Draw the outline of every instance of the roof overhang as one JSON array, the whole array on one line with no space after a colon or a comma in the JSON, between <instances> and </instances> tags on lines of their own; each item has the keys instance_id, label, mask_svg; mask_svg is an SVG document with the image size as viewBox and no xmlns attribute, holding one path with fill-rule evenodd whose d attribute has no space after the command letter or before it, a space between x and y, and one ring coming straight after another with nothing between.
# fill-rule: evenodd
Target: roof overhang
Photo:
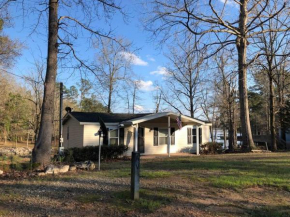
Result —
<instances>
[{"instance_id":1,"label":"roof overhang","mask_svg":"<svg viewBox=\"0 0 290 217\"><path fill-rule=\"evenodd\" d=\"M190 124L201 125L209 124L212 125L209 123L207 123L187 116L181 115L175 113L169 112L161 112L163 113L159 113L147 115L139 118L132 119L127 121L122 122L120 122L126 126L128 126L152 120L159 118L166 117L170 117L170 118L175 120L176 118L180 116L181 118L182 123L186 124Z\"/></svg>"}]
</instances>

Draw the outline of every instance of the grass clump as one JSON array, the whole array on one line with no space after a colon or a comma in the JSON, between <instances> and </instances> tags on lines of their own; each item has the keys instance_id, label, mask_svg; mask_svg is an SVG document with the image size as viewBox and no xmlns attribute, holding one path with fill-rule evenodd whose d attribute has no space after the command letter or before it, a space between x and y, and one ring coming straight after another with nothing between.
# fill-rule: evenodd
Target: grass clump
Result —
<instances>
[{"instance_id":1,"label":"grass clump","mask_svg":"<svg viewBox=\"0 0 290 217\"><path fill-rule=\"evenodd\" d=\"M81 203L93 203L99 201L102 197L101 195L97 194L83 194L85 195L80 195L76 197L76 200Z\"/></svg>"},{"instance_id":2,"label":"grass clump","mask_svg":"<svg viewBox=\"0 0 290 217\"><path fill-rule=\"evenodd\" d=\"M115 204L119 210L123 211L123 212L135 210L142 212L149 213L151 213L155 211L161 207L170 203L172 201L171 200L170 196L161 191L154 191L146 189L142 189L141 191L140 189L140 198L137 200L131 200L131 198L130 191L124 191L116 192L113 197L114 202L113 200L112 204Z\"/></svg>"},{"instance_id":3,"label":"grass clump","mask_svg":"<svg viewBox=\"0 0 290 217\"><path fill-rule=\"evenodd\" d=\"M140 177L143 178L151 179L156 178L164 178L168 177L172 175L172 173L167 171L152 171L146 170L142 171L141 169L141 172Z\"/></svg>"}]
</instances>

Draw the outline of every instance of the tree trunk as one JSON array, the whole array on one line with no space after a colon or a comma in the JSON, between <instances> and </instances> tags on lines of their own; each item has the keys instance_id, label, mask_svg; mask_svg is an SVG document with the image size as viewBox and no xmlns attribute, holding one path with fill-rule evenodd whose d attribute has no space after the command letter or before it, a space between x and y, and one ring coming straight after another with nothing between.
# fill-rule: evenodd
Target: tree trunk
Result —
<instances>
[{"instance_id":1,"label":"tree trunk","mask_svg":"<svg viewBox=\"0 0 290 217\"><path fill-rule=\"evenodd\" d=\"M232 108L233 106L232 119L233 135L233 141L232 146L233 144L233 149L236 149L237 147L237 128L236 119L235 112L236 114L236 109L235 102L233 102L233 104Z\"/></svg>"},{"instance_id":2,"label":"tree trunk","mask_svg":"<svg viewBox=\"0 0 290 217\"><path fill-rule=\"evenodd\" d=\"M28 131L27 136L26 145L28 149L29 139L29 133Z\"/></svg>"},{"instance_id":3,"label":"tree trunk","mask_svg":"<svg viewBox=\"0 0 290 217\"><path fill-rule=\"evenodd\" d=\"M246 62L247 48L246 29L248 16L247 7L247 0L241 0L240 11L239 28L241 35L237 37L238 64L239 76L239 90L240 112L240 116L242 132L242 143L243 141L242 148L243 150L248 151L255 148L255 146L252 137L252 133L250 123L248 104L247 85L247 64Z\"/></svg>"},{"instance_id":4,"label":"tree trunk","mask_svg":"<svg viewBox=\"0 0 290 217\"><path fill-rule=\"evenodd\" d=\"M111 113L111 101L113 88L112 87L112 81L110 80L109 92L108 101L107 113Z\"/></svg>"},{"instance_id":5,"label":"tree trunk","mask_svg":"<svg viewBox=\"0 0 290 217\"><path fill-rule=\"evenodd\" d=\"M226 131L225 127L223 130L224 142L224 149L226 149L226 147L227 141L226 143L227 140Z\"/></svg>"},{"instance_id":6,"label":"tree trunk","mask_svg":"<svg viewBox=\"0 0 290 217\"><path fill-rule=\"evenodd\" d=\"M234 151L234 135L233 118L234 114L232 110L232 103L230 98L229 103L229 122L228 120L229 128L228 138L229 140L229 149L231 152Z\"/></svg>"},{"instance_id":7,"label":"tree trunk","mask_svg":"<svg viewBox=\"0 0 290 217\"><path fill-rule=\"evenodd\" d=\"M42 113L39 134L34 148L32 154L32 159L33 163L39 163L43 167L50 163L51 153L51 147L53 128L54 95L55 85L57 70L57 58L58 46L57 42L58 32L58 1L54 0L49 0L49 13L48 46L47 65L45 82L44 87L44 95L42 109Z\"/></svg>"},{"instance_id":8,"label":"tree trunk","mask_svg":"<svg viewBox=\"0 0 290 217\"><path fill-rule=\"evenodd\" d=\"M132 105L132 112L134 115L135 110L135 106L136 94L136 84L134 84L133 96L133 100L131 101L133 102Z\"/></svg>"},{"instance_id":9,"label":"tree trunk","mask_svg":"<svg viewBox=\"0 0 290 217\"><path fill-rule=\"evenodd\" d=\"M273 81L272 76L269 76L269 86L270 94L269 98L270 116L270 125L271 137L272 151L277 151L276 133L275 126L275 121L274 104L274 94Z\"/></svg>"}]
</instances>

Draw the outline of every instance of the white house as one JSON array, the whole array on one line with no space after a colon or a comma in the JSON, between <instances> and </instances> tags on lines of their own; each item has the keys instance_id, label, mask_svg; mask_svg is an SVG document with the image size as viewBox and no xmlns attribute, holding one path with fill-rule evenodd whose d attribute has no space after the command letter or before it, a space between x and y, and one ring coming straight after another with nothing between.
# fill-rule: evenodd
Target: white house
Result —
<instances>
[{"instance_id":1,"label":"white house","mask_svg":"<svg viewBox=\"0 0 290 217\"><path fill-rule=\"evenodd\" d=\"M210 123L186 116L177 114L170 112L154 113L132 114L118 114L98 113L76 112L70 112L65 115L63 119L63 141L64 148L95 146L99 145L99 137L95 135L100 128L99 117L104 121L106 126L109 130L108 141L108 145L116 145L123 144L128 146L129 148L125 154L130 155L133 150L137 150L142 154L166 154L182 152L187 152L199 154L199 145L210 141L210 131L211 123ZM180 117L182 124L181 128L178 127L177 120Z\"/></svg>"}]
</instances>

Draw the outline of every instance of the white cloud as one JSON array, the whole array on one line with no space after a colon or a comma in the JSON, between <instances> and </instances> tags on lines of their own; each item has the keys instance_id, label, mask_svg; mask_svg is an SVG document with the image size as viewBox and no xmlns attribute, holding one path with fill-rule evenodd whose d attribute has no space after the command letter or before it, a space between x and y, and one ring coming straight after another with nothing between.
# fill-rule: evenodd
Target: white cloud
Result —
<instances>
[{"instance_id":1,"label":"white cloud","mask_svg":"<svg viewBox=\"0 0 290 217\"><path fill-rule=\"evenodd\" d=\"M155 59L149 55L145 56L147 57L147 59L153 62L155 62Z\"/></svg>"},{"instance_id":2,"label":"white cloud","mask_svg":"<svg viewBox=\"0 0 290 217\"><path fill-rule=\"evenodd\" d=\"M226 4L227 5L237 7L238 7L238 5L235 1L231 0L219 0L220 2L224 4L225 2Z\"/></svg>"},{"instance_id":3,"label":"white cloud","mask_svg":"<svg viewBox=\"0 0 290 217\"><path fill-rule=\"evenodd\" d=\"M135 110L140 112L143 111L144 111L144 107L140 105L135 105L134 108Z\"/></svg>"},{"instance_id":4,"label":"white cloud","mask_svg":"<svg viewBox=\"0 0 290 217\"><path fill-rule=\"evenodd\" d=\"M149 74L153 74L154 76L154 74L167 76L169 73L166 67L158 66L156 71L149 72L151 73Z\"/></svg>"},{"instance_id":5,"label":"white cloud","mask_svg":"<svg viewBox=\"0 0 290 217\"><path fill-rule=\"evenodd\" d=\"M136 65L142 66L146 66L149 64L141 59L141 58L134 54L129 52L120 52L119 54L126 60L130 62L131 64Z\"/></svg>"},{"instance_id":6,"label":"white cloud","mask_svg":"<svg viewBox=\"0 0 290 217\"><path fill-rule=\"evenodd\" d=\"M138 80L138 82L137 80L140 90L145 91L152 91L156 88L153 86L153 82L149 80L149 81Z\"/></svg>"}]
</instances>

